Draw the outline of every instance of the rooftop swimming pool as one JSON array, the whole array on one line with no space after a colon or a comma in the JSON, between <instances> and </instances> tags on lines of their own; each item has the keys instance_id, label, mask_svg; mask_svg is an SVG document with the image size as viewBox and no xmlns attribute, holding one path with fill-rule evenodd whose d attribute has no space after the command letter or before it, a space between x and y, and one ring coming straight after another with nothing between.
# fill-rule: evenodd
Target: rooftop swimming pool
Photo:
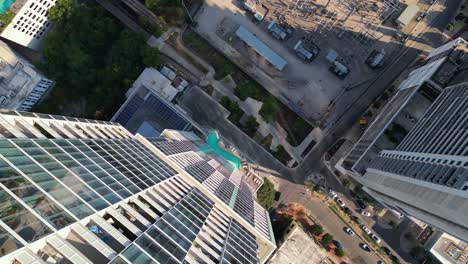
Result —
<instances>
[{"instance_id":1,"label":"rooftop swimming pool","mask_svg":"<svg viewBox=\"0 0 468 264\"><path fill-rule=\"evenodd\" d=\"M207 140L207 144L212 148L214 152L222 157L226 160L233 164L235 168L240 169L240 165L241 159L236 156L222 149L219 145L219 138L216 132L210 132L208 135Z\"/></svg>"},{"instance_id":2,"label":"rooftop swimming pool","mask_svg":"<svg viewBox=\"0 0 468 264\"><path fill-rule=\"evenodd\" d=\"M0 15L6 12L14 2L16 0L0 0Z\"/></svg>"}]
</instances>

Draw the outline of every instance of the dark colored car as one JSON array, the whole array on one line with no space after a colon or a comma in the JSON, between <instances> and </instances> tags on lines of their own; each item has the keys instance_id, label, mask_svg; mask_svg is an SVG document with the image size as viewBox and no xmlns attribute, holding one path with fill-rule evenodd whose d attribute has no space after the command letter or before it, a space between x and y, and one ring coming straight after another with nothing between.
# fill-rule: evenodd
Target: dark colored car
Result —
<instances>
[{"instance_id":1,"label":"dark colored car","mask_svg":"<svg viewBox=\"0 0 468 264\"><path fill-rule=\"evenodd\" d=\"M382 247L382 251L383 250L385 254L390 255L388 256L392 255L392 254L389 248L385 247Z\"/></svg>"},{"instance_id":2,"label":"dark colored car","mask_svg":"<svg viewBox=\"0 0 468 264\"><path fill-rule=\"evenodd\" d=\"M356 201L360 208L362 209L366 209L367 208L367 204L363 201L359 199L359 200Z\"/></svg>"},{"instance_id":3,"label":"dark colored car","mask_svg":"<svg viewBox=\"0 0 468 264\"><path fill-rule=\"evenodd\" d=\"M335 240L333 242L336 247L340 249L344 250L344 246L339 242Z\"/></svg>"},{"instance_id":4,"label":"dark colored car","mask_svg":"<svg viewBox=\"0 0 468 264\"><path fill-rule=\"evenodd\" d=\"M354 222L359 225L362 223L360 219L356 216L353 216L351 217Z\"/></svg>"}]
</instances>

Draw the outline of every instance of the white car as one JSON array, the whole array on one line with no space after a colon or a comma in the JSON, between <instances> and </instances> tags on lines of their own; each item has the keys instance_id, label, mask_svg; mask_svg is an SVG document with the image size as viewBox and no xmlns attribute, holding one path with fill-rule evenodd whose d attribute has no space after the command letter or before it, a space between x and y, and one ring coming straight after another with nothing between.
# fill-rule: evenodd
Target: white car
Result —
<instances>
[{"instance_id":1,"label":"white car","mask_svg":"<svg viewBox=\"0 0 468 264\"><path fill-rule=\"evenodd\" d=\"M361 226L361 227L365 232L366 233L369 235L372 233L371 230L364 225Z\"/></svg>"},{"instance_id":2,"label":"white car","mask_svg":"<svg viewBox=\"0 0 468 264\"><path fill-rule=\"evenodd\" d=\"M345 205L345 204L341 199L337 198L336 200L337 204L341 207L344 207Z\"/></svg>"},{"instance_id":3,"label":"white car","mask_svg":"<svg viewBox=\"0 0 468 264\"><path fill-rule=\"evenodd\" d=\"M329 196L333 199L334 199L339 195L335 194L337 193L332 190L329 191Z\"/></svg>"},{"instance_id":4,"label":"white car","mask_svg":"<svg viewBox=\"0 0 468 264\"><path fill-rule=\"evenodd\" d=\"M361 211L361 214L365 216L370 217L371 216L370 212L366 211L362 210L364 211Z\"/></svg>"},{"instance_id":5,"label":"white car","mask_svg":"<svg viewBox=\"0 0 468 264\"><path fill-rule=\"evenodd\" d=\"M348 227L347 226L345 230L346 232L347 233L352 236L353 235L355 235L354 231Z\"/></svg>"},{"instance_id":6,"label":"white car","mask_svg":"<svg viewBox=\"0 0 468 264\"><path fill-rule=\"evenodd\" d=\"M378 243L382 242L381 241L378 237L373 234L372 233L372 237L371 235L372 239L373 239Z\"/></svg>"}]
</instances>

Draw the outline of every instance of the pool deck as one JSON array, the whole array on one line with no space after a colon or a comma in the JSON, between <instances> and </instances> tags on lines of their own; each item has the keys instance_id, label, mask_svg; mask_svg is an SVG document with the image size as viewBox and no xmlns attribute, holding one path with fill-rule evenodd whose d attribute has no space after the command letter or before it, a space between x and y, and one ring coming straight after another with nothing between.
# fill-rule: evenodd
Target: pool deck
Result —
<instances>
[{"instance_id":1,"label":"pool deck","mask_svg":"<svg viewBox=\"0 0 468 264\"><path fill-rule=\"evenodd\" d=\"M208 135L207 139L207 143L214 151L214 152L233 164L237 169L240 169L240 158L222 149L219 145L219 139L218 135L214 132L210 132Z\"/></svg>"}]
</instances>

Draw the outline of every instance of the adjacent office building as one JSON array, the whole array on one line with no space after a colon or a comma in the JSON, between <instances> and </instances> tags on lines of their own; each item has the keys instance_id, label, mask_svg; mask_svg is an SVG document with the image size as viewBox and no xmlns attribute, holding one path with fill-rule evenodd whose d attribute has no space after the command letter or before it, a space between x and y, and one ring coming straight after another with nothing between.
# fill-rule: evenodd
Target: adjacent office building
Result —
<instances>
[{"instance_id":1,"label":"adjacent office building","mask_svg":"<svg viewBox=\"0 0 468 264\"><path fill-rule=\"evenodd\" d=\"M53 86L54 82L46 77L41 73L30 63L18 54L11 50L8 45L1 41L0 42L0 108L21 111L27 111L31 110L33 106L41 100Z\"/></svg>"},{"instance_id":2,"label":"adjacent office building","mask_svg":"<svg viewBox=\"0 0 468 264\"><path fill-rule=\"evenodd\" d=\"M468 70L468 43L461 39L456 39L432 51L426 59L417 63L407 79L403 81L394 97L390 100L347 156L337 167L364 185L366 191L377 200L395 212L414 217L468 242L468 151L468 85L466 77Z\"/></svg>"},{"instance_id":3,"label":"adjacent office building","mask_svg":"<svg viewBox=\"0 0 468 264\"><path fill-rule=\"evenodd\" d=\"M134 136L118 123L98 121L31 113L10 111L0 113L0 207L0 263L96 263L264 263L276 247L267 211L260 207L254 200L254 193L242 174L210 150L201 138L190 132L164 131L160 137L147 139L140 135Z\"/></svg>"},{"instance_id":4,"label":"adjacent office building","mask_svg":"<svg viewBox=\"0 0 468 264\"><path fill-rule=\"evenodd\" d=\"M24 46L38 51L42 46L42 43L46 35L50 30L53 24L47 17L49 9L53 7L59 0L19 0L17 1L3 1L10 3L9 11L14 13L14 17L13 19L0 34L0 36Z\"/></svg>"}]
</instances>

